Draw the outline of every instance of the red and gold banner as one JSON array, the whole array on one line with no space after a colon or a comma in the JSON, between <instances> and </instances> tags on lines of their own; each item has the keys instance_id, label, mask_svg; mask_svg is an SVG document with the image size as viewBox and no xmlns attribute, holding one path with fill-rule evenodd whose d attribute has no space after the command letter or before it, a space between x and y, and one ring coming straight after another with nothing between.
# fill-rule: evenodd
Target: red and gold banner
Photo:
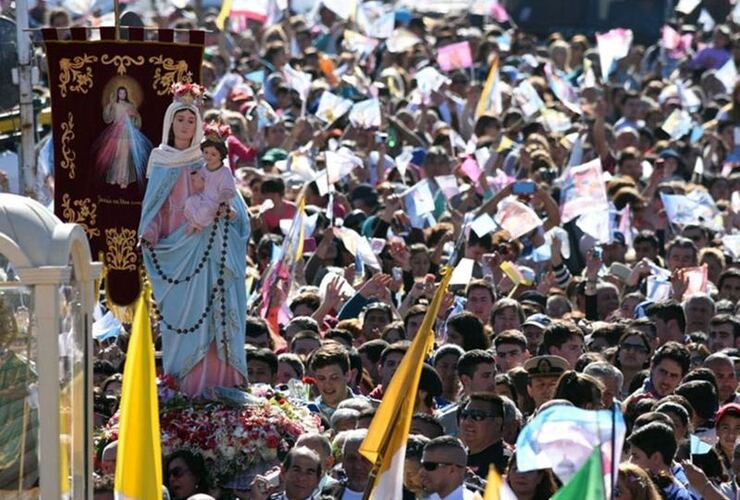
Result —
<instances>
[{"instance_id":1,"label":"red and gold banner","mask_svg":"<svg viewBox=\"0 0 740 500\"><path fill-rule=\"evenodd\" d=\"M129 28L129 41L114 41L112 28L101 28L101 41L86 41L86 29L72 28L70 40L56 40L57 30L44 30L52 105L52 124L55 173L55 213L61 220L79 224L85 229L94 251L105 264L108 301L118 305L129 305L138 297L140 255L137 249L137 232L146 180L145 172L149 151L160 144L165 110L172 100L170 88L173 83L188 78L199 83L205 35L202 31L187 32L188 43L175 43L173 30L158 30L158 41L144 41L144 30Z\"/></svg>"}]
</instances>

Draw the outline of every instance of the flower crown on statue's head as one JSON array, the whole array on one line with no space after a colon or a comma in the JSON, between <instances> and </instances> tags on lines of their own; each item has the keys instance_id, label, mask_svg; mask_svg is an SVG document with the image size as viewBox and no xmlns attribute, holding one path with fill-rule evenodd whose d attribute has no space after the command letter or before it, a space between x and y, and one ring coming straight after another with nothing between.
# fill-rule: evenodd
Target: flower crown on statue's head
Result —
<instances>
[{"instance_id":1,"label":"flower crown on statue's head","mask_svg":"<svg viewBox=\"0 0 740 500\"><path fill-rule=\"evenodd\" d=\"M231 135L231 129L229 125L216 123L217 122L213 122L204 124L204 139L216 142L225 142L227 138Z\"/></svg>"},{"instance_id":2,"label":"flower crown on statue's head","mask_svg":"<svg viewBox=\"0 0 740 500\"><path fill-rule=\"evenodd\" d=\"M205 88L199 84L188 81L181 81L173 84L171 88L173 96L173 101L189 105L193 104L197 105L201 104L205 92Z\"/></svg>"}]
</instances>

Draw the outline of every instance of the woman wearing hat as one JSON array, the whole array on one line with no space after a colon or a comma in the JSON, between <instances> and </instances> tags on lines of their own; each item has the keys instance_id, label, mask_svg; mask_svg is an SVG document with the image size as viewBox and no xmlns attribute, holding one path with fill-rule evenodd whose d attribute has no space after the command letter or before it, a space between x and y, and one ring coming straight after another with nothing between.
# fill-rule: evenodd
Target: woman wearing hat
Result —
<instances>
[{"instance_id":1,"label":"woman wearing hat","mask_svg":"<svg viewBox=\"0 0 740 500\"><path fill-rule=\"evenodd\" d=\"M735 403L731 403L721 407L717 413L715 424L716 432L718 440L715 447L723 461L724 466L728 471L732 470L733 457L736 440L740 434L740 404Z\"/></svg>"}]
</instances>

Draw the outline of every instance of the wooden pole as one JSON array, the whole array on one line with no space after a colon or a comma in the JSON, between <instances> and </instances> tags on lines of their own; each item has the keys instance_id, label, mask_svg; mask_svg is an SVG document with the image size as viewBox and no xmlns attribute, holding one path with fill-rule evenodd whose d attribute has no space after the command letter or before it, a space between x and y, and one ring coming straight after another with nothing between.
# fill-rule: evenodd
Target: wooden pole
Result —
<instances>
[{"instance_id":1,"label":"wooden pole","mask_svg":"<svg viewBox=\"0 0 740 500\"><path fill-rule=\"evenodd\" d=\"M377 477L380 467L382 460L379 455L378 461L374 465L369 476L367 485L363 493L362 500L369 500L373 490L375 481Z\"/></svg>"},{"instance_id":2,"label":"wooden pole","mask_svg":"<svg viewBox=\"0 0 740 500\"><path fill-rule=\"evenodd\" d=\"M115 40L120 40L120 0L114 0L114 12Z\"/></svg>"}]
</instances>

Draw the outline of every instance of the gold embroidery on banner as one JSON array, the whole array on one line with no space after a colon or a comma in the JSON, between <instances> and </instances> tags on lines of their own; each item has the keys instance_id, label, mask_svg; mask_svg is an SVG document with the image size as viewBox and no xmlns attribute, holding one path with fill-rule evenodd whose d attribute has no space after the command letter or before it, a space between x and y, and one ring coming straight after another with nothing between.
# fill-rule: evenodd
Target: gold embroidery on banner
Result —
<instances>
[{"instance_id":1,"label":"gold embroidery on banner","mask_svg":"<svg viewBox=\"0 0 740 500\"><path fill-rule=\"evenodd\" d=\"M59 62L60 69L59 82L60 95L66 98L69 84L69 91L86 94L93 85L93 73L91 67L84 67L88 64L97 62L97 56L90 56L85 54L78 56L71 60L68 58L62 58Z\"/></svg>"},{"instance_id":2,"label":"gold embroidery on banner","mask_svg":"<svg viewBox=\"0 0 740 500\"><path fill-rule=\"evenodd\" d=\"M106 244L107 248L106 257L108 268L113 270L130 271L136 271L136 266L137 256L135 250L137 231L125 228L111 228L105 230Z\"/></svg>"},{"instance_id":3,"label":"gold embroidery on banner","mask_svg":"<svg viewBox=\"0 0 740 500\"><path fill-rule=\"evenodd\" d=\"M66 222L79 224L85 231L89 238L100 235L99 229L95 227L97 215L97 205L92 202L90 198L86 198L72 201L69 194L65 193L62 198L62 216Z\"/></svg>"},{"instance_id":4,"label":"gold embroidery on banner","mask_svg":"<svg viewBox=\"0 0 740 500\"><path fill-rule=\"evenodd\" d=\"M76 155L75 151L70 148L69 143L75 138L73 113L69 112L67 121L61 124L61 128L62 132L61 141L62 146L61 151L63 158L60 165L64 170L68 170L70 179L74 179L76 176L76 163L75 165Z\"/></svg>"},{"instance_id":5,"label":"gold embroidery on banner","mask_svg":"<svg viewBox=\"0 0 740 500\"><path fill-rule=\"evenodd\" d=\"M139 56L135 58L128 56L123 56L117 55L112 57L105 53L101 58L101 62L105 65L110 65L112 64L117 66L117 73L120 75L125 75L127 71L127 67L131 65L141 66L144 64L145 60L143 56Z\"/></svg>"},{"instance_id":6,"label":"gold embroidery on banner","mask_svg":"<svg viewBox=\"0 0 740 500\"><path fill-rule=\"evenodd\" d=\"M180 60L176 62L171 58L164 58L162 55L148 58L150 63L160 66L156 69L154 75L153 88L159 96L171 93L171 87L173 83L184 80L189 73L188 63L184 60Z\"/></svg>"}]
</instances>

